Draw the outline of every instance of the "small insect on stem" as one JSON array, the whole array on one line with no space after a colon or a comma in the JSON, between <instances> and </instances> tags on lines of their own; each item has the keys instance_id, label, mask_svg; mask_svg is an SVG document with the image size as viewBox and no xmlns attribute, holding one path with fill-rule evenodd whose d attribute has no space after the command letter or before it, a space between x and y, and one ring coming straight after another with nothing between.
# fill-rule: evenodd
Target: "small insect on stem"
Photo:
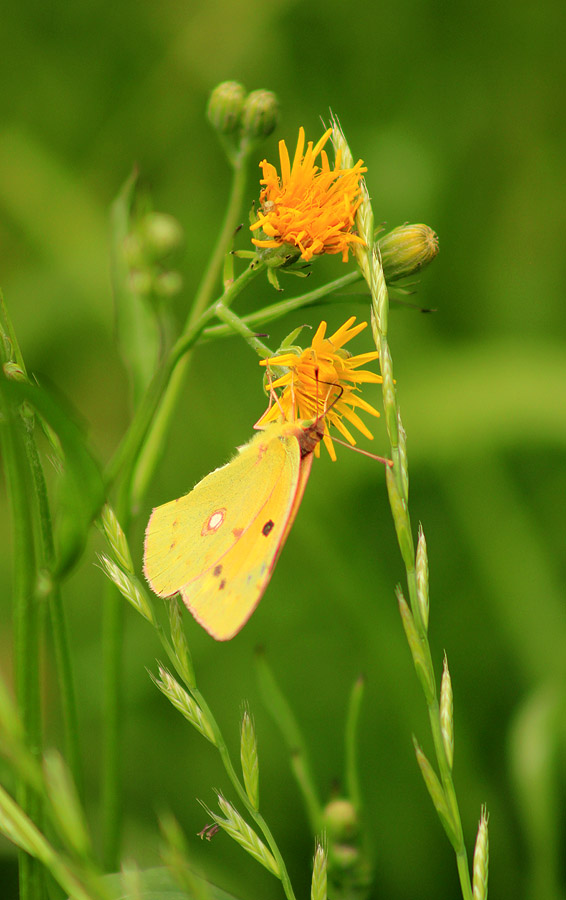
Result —
<instances>
[{"instance_id":1,"label":"small insect on stem","mask_svg":"<svg viewBox=\"0 0 566 900\"><path fill-rule=\"evenodd\" d=\"M211 841L212 839L220 829L219 825L214 823L205 825L203 829L196 834L202 839L206 839L207 841Z\"/></svg>"}]
</instances>

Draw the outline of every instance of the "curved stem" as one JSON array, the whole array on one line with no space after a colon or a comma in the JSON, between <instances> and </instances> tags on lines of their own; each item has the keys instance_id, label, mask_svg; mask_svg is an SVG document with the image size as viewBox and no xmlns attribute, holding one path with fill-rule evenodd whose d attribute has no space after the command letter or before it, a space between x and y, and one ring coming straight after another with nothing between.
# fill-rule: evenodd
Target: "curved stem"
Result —
<instances>
[{"instance_id":1,"label":"curved stem","mask_svg":"<svg viewBox=\"0 0 566 900\"><path fill-rule=\"evenodd\" d=\"M237 155L233 161L234 171L230 195L222 227L205 272L198 288L194 303L187 318L184 331L188 330L198 319L205 308L210 304L226 252L227 252L237 227L246 187L247 177L246 167L248 154L244 152Z\"/></svg>"},{"instance_id":2,"label":"curved stem","mask_svg":"<svg viewBox=\"0 0 566 900\"><path fill-rule=\"evenodd\" d=\"M178 397L188 363L188 353L215 312L214 306L209 306L222 261L232 238L245 189L245 167L246 155L243 151L234 162L234 176L231 195L221 232L182 333L153 377L121 444L107 469L106 478L109 490L120 475L119 495L116 505L118 517L127 532L133 512L155 468ZM123 606L114 589L107 594L104 606L105 681L104 686L105 733L104 741L105 763L102 789L105 826L105 864L111 871L116 867L120 842L120 739L122 700L121 678L123 631ZM261 266L250 266L224 293L223 301L226 306L260 270Z\"/></svg>"},{"instance_id":3,"label":"curved stem","mask_svg":"<svg viewBox=\"0 0 566 900\"><path fill-rule=\"evenodd\" d=\"M121 726L123 706L122 675L122 652L124 623L122 598L111 583L107 582L103 599L102 620L103 670L102 701L103 717L102 751L103 757L101 793L103 828L103 864L106 871L113 872L117 870L119 860L121 825Z\"/></svg>"},{"instance_id":4,"label":"curved stem","mask_svg":"<svg viewBox=\"0 0 566 900\"><path fill-rule=\"evenodd\" d=\"M109 490L120 473L129 472L128 482L135 478L134 498L138 499L153 470L152 466L155 459L152 455L146 457L145 450L158 432L164 437L163 429L168 426L180 388L183 370L178 374L186 356L197 341L207 324L216 315L216 305L211 305L203 312L198 320L182 333L155 374L121 444L107 468L106 479ZM223 306L227 308L250 281L262 271L264 264L256 262L248 267L227 289L221 299Z\"/></svg>"},{"instance_id":5,"label":"curved stem","mask_svg":"<svg viewBox=\"0 0 566 900\"><path fill-rule=\"evenodd\" d=\"M3 423L0 429L6 481L12 515L14 556L13 587L13 603L15 675L18 705L28 748L36 760L41 752L41 720L39 678L39 655L40 632L39 607L35 593L36 565L33 520L33 503L30 503L26 455L21 432L25 427L18 412L0 391ZM19 851L20 900L39 900L43 892L42 872L38 862L23 851ZM36 824L40 825L41 809L39 796L22 780L18 786L18 798L21 808Z\"/></svg>"},{"instance_id":6,"label":"curved stem","mask_svg":"<svg viewBox=\"0 0 566 900\"><path fill-rule=\"evenodd\" d=\"M234 174L230 196L222 228L188 316L180 340L192 334L212 299L224 258L230 246L239 218L246 186L246 166L247 156L243 151L234 159ZM186 373L190 363L190 356L186 349L184 357L174 365L162 396L159 400L152 423L139 456L133 483L133 494L135 501L139 500L144 494L162 453L166 435L183 386ZM228 289L222 298L226 306ZM254 268L250 266L243 275L249 274ZM241 281L242 275L231 287ZM254 276L259 271L259 267L254 272Z\"/></svg>"},{"instance_id":7,"label":"curved stem","mask_svg":"<svg viewBox=\"0 0 566 900\"><path fill-rule=\"evenodd\" d=\"M228 308L220 301L216 306L216 315L222 321L231 329L232 333L240 334L243 338L259 356L262 359L266 359L272 355L270 348L260 340L244 321Z\"/></svg>"},{"instance_id":8,"label":"curved stem","mask_svg":"<svg viewBox=\"0 0 566 900\"><path fill-rule=\"evenodd\" d=\"M337 291L349 286L362 279L359 271L355 270L337 279L311 291L292 298L283 300L265 307L257 311L242 317L241 321L250 326L263 325L278 319L292 311L316 305L327 297L329 302L352 302L352 296L348 295L338 298L334 295ZM217 325L207 327L203 333L203 340L209 340L226 337L233 335L233 329L228 325Z\"/></svg>"},{"instance_id":9,"label":"curved stem","mask_svg":"<svg viewBox=\"0 0 566 900\"><path fill-rule=\"evenodd\" d=\"M361 706L364 690L364 679L359 677L354 684L350 696L345 733L345 781L349 798L359 815L362 808L362 794L359 781L357 757L358 743L358 729Z\"/></svg>"},{"instance_id":10,"label":"curved stem","mask_svg":"<svg viewBox=\"0 0 566 900\"><path fill-rule=\"evenodd\" d=\"M220 729L206 701L198 689L194 687L190 691L199 706L202 710L214 733L217 748L229 778L240 799L262 833L279 867L280 878L286 897L290 900L296 900L287 869L280 851L273 835L262 814L252 805L242 784L233 766L227 746Z\"/></svg>"},{"instance_id":11,"label":"curved stem","mask_svg":"<svg viewBox=\"0 0 566 900\"><path fill-rule=\"evenodd\" d=\"M155 627L160 641L176 671L202 712L213 733L215 745L219 753L226 772L240 800L263 835L279 867L280 878L287 900L296 900L287 869L284 860L273 835L262 814L251 804L246 791L239 778L233 765L227 745L220 728L208 704L202 694L194 684L188 684L184 677L182 666L179 665L176 653L160 624L156 623Z\"/></svg>"},{"instance_id":12,"label":"curved stem","mask_svg":"<svg viewBox=\"0 0 566 900\"><path fill-rule=\"evenodd\" d=\"M394 466L393 470L398 493L402 500L401 509L393 514L404 518L402 523L405 534L411 535L408 494L408 475L403 476L403 466L407 467L398 441L401 425L387 337L387 328L389 303L387 288L379 254L369 249L368 254L369 281L372 300L372 314L375 327L376 344L379 351L383 376L383 395L384 409ZM410 561L400 546L405 563L409 599L428 673L428 683L433 687L432 696L427 702L429 718L436 758L445 799L449 807L454 828L456 844L454 848L463 900L472 900L472 888L460 814L450 765L447 758L441 729L439 703L436 694L435 677L427 631L422 619L418 599L414 553ZM397 534L400 534L400 523L396 521Z\"/></svg>"},{"instance_id":13,"label":"curved stem","mask_svg":"<svg viewBox=\"0 0 566 900\"><path fill-rule=\"evenodd\" d=\"M60 585L55 574L49 588L48 599L59 689L65 734L65 739L68 764L78 791L82 796L82 775L80 759L78 720L66 620L61 595ZM44 474L31 423L24 430L24 437L28 462L33 482L38 511L38 533L40 545L41 565L49 572L53 571L55 556L52 523Z\"/></svg>"}]
</instances>

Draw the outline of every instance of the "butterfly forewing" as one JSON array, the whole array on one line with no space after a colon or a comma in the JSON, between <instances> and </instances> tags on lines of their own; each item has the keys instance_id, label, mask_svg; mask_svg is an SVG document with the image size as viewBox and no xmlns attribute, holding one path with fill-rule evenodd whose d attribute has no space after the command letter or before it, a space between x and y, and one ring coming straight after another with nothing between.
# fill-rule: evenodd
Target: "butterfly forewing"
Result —
<instances>
[{"instance_id":1,"label":"butterfly forewing","mask_svg":"<svg viewBox=\"0 0 566 900\"><path fill-rule=\"evenodd\" d=\"M301 496L306 478L299 441L289 426L275 425L271 426L248 443L231 462L207 476L187 495L155 509L149 521L146 533L144 571L152 589L161 596L170 596L178 592L195 617L216 639L225 640L237 633L250 616L261 597L298 506L295 500L298 488Z\"/></svg>"}]
</instances>

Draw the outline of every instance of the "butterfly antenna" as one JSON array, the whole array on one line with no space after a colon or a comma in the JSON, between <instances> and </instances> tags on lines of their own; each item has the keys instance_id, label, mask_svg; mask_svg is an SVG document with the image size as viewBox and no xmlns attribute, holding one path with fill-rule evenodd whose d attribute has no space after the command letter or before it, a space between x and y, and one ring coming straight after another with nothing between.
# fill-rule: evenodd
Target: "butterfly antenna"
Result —
<instances>
[{"instance_id":1,"label":"butterfly antenna","mask_svg":"<svg viewBox=\"0 0 566 900\"><path fill-rule=\"evenodd\" d=\"M318 384L324 384L328 385L328 390L326 394L324 412L316 418L322 418L327 415L327 414L339 400L344 392L344 387L337 382L328 382L318 381L318 377L317 378L317 391L318 389ZM327 405L328 398L330 397L331 393L334 388L339 392L332 398L331 402ZM317 370L317 376L318 376L318 368Z\"/></svg>"}]
</instances>

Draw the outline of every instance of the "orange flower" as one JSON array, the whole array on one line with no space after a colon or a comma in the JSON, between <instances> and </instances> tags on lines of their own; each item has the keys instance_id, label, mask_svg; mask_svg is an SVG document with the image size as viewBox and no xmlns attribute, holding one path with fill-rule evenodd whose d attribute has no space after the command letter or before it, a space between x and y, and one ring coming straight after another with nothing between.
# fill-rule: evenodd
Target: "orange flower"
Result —
<instances>
[{"instance_id":1,"label":"orange flower","mask_svg":"<svg viewBox=\"0 0 566 900\"><path fill-rule=\"evenodd\" d=\"M252 243L261 248L273 248L287 244L296 248L306 262L316 255L341 253L343 261L347 261L352 244L365 242L353 231L356 212L360 204L360 181L366 169L360 160L350 169L340 169L341 153L337 152L333 169L324 148L333 130L329 128L315 146L310 141L304 153L305 133L301 126L292 167L285 141L279 141L281 176L278 175L276 167L264 159L260 165L263 174L260 198L261 207L257 219L250 227L253 232L258 232L260 236L252 238ZM320 165L316 165L315 160L320 155Z\"/></svg>"},{"instance_id":2,"label":"orange flower","mask_svg":"<svg viewBox=\"0 0 566 900\"><path fill-rule=\"evenodd\" d=\"M342 420L345 419L371 440L373 436L357 413L356 408L377 417L380 413L359 396L359 385L363 383L382 383L381 376L371 371L359 370L360 366L377 359L379 354L375 351L353 356L342 347L368 325L365 321L354 326L355 317L351 317L329 338L325 337L327 322L321 322L315 334L310 347L301 351L291 349L271 358L260 361L261 365L287 368L287 372L272 382L271 387L276 396L276 400L256 424L263 425L283 417L285 421L313 420L324 416L324 443L332 459L336 459L335 449L328 430L329 424L334 425L352 446L357 442ZM314 452L318 456L320 451L318 443Z\"/></svg>"}]
</instances>

